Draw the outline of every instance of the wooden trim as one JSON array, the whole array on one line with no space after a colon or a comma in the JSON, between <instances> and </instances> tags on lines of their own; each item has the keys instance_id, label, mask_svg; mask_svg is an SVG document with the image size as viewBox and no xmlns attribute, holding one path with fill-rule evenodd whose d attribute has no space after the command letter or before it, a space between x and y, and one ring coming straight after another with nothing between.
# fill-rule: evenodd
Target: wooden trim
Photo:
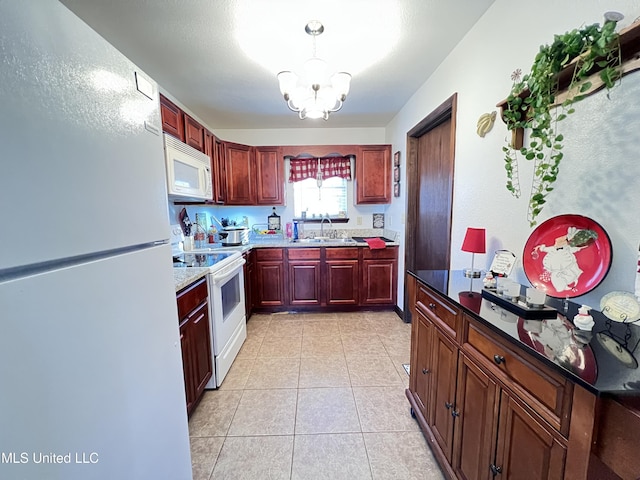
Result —
<instances>
[{"instance_id":1,"label":"wooden trim","mask_svg":"<svg viewBox=\"0 0 640 480\"><path fill-rule=\"evenodd\" d=\"M282 146L282 154L284 158L289 156L294 157L304 154L308 154L314 157L321 157L336 153L343 156L352 155L356 155L356 152L359 145L337 145L312 145Z\"/></svg>"},{"instance_id":2,"label":"wooden trim","mask_svg":"<svg viewBox=\"0 0 640 480\"><path fill-rule=\"evenodd\" d=\"M566 459L564 480L579 480L587 478L589 463L590 453L594 435L595 415L597 397L577 384L574 387L568 443Z\"/></svg>"}]
</instances>

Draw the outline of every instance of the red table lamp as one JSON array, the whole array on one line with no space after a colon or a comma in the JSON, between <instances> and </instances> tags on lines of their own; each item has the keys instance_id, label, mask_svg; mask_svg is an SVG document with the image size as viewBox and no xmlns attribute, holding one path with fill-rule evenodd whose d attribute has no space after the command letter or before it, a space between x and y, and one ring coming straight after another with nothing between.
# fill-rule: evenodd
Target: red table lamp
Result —
<instances>
[{"instance_id":1,"label":"red table lamp","mask_svg":"<svg viewBox=\"0 0 640 480\"><path fill-rule=\"evenodd\" d=\"M461 250L472 253L472 260L471 269L464 269L464 276L472 278L480 278L482 271L474 269L474 258L476 253L486 253L485 236L485 228L475 228L469 227L467 229Z\"/></svg>"}]
</instances>

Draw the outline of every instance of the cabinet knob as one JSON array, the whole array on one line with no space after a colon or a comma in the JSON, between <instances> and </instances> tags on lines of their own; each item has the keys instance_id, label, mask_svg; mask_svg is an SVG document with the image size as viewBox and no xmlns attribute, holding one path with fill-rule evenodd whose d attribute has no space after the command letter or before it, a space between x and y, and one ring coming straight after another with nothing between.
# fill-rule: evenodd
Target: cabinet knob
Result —
<instances>
[{"instance_id":1,"label":"cabinet knob","mask_svg":"<svg viewBox=\"0 0 640 480\"><path fill-rule=\"evenodd\" d=\"M454 409L451 413L451 414L455 419L455 417L459 417L460 415L459 411L455 410Z\"/></svg>"},{"instance_id":2,"label":"cabinet knob","mask_svg":"<svg viewBox=\"0 0 640 480\"><path fill-rule=\"evenodd\" d=\"M427 374L430 373L430 370L426 368L423 368L422 371L423 374Z\"/></svg>"},{"instance_id":3,"label":"cabinet knob","mask_svg":"<svg viewBox=\"0 0 640 480\"><path fill-rule=\"evenodd\" d=\"M505 362L505 357L497 354L492 358L494 358L494 362L499 365Z\"/></svg>"},{"instance_id":4,"label":"cabinet knob","mask_svg":"<svg viewBox=\"0 0 640 480\"><path fill-rule=\"evenodd\" d=\"M454 405L448 402L445 402L445 405L446 409L451 409L453 406Z\"/></svg>"},{"instance_id":5,"label":"cabinet knob","mask_svg":"<svg viewBox=\"0 0 640 480\"><path fill-rule=\"evenodd\" d=\"M494 464L490 464L490 469L494 476L495 476L502 473L502 468Z\"/></svg>"},{"instance_id":6,"label":"cabinet knob","mask_svg":"<svg viewBox=\"0 0 640 480\"><path fill-rule=\"evenodd\" d=\"M436 308L436 304L434 303L429 303L428 306L431 310L435 310Z\"/></svg>"}]
</instances>

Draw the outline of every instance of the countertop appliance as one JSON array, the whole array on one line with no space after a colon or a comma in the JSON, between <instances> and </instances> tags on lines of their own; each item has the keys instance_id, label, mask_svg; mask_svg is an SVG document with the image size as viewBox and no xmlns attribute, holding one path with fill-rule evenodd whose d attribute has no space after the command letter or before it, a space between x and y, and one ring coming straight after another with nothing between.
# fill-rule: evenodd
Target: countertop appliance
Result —
<instances>
[{"instance_id":1,"label":"countertop appliance","mask_svg":"<svg viewBox=\"0 0 640 480\"><path fill-rule=\"evenodd\" d=\"M226 248L196 250L187 252L181 251L180 241L183 237L179 226L172 226L171 246L174 267L200 267L208 268L207 279L209 299L209 318L210 324L212 357L214 361L214 373L205 388L214 389L221 385L247 336L246 325L246 314L244 288L244 266L246 262L239 251Z\"/></svg>"},{"instance_id":2,"label":"countertop appliance","mask_svg":"<svg viewBox=\"0 0 640 480\"><path fill-rule=\"evenodd\" d=\"M192 478L190 450L176 301L170 257L166 180L157 85L127 59L58 1L3 2L0 23L4 64L0 71L1 128L3 144L0 204L12 211L12 228L0 228L0 357L0 451L3 455L1 478L40 479Z\"/></svg>"},{"instance_id":3,"label":"countertop appliance","mask_svg":"<svg viewBox=\"0 0 640 480\"><path fill-rule=\"evenodd\" d=\"M211 165L211 160L208 156L167 133L163 133L168 194L171 199L178 200L213 200Z\"/></svg>"},{"instance_id":4,"label":"countertop appliance","mask_svg":"<svg viewBox=\"0 0 640 480\"><path fill-rule=\"evenodd\" d=\"M249 239L249 230L247 227L233 226L223 227L223 231L218 233L220 240L221 244L225 246L235 246L244 245L248 243Z\"/></svg>"}]
</instances>

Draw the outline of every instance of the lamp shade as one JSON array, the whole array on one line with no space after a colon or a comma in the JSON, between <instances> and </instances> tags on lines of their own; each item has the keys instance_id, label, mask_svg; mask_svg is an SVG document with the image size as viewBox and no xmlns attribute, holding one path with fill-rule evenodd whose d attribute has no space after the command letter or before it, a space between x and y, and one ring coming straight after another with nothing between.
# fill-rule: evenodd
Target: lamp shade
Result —
<instances>
[{"instance_id":1,"label":"lamp shade","mask_svg":"<svg viewBox=\"0 0 640 480\"><path fill-rule=\"evenodd\" d=\"M463 251L475 253L486 253L485 236L485 228L476 228L468 227L465 236L461 249Z\"/></svg>"}]
</instances>

